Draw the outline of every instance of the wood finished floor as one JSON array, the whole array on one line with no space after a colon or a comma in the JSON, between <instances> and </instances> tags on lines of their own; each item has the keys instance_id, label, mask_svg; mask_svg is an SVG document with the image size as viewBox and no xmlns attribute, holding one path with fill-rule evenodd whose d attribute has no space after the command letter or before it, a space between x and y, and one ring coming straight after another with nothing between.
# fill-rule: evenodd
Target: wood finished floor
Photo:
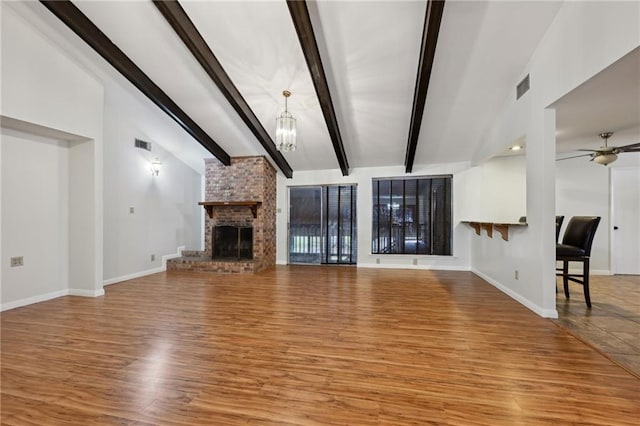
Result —
<instances>
[{"instance_id":1,"label":"wood finished floor","mask_svg":"<svg viewBox=\"0 0 640 426\"><path fill-rule=\"evenodd\" d=\"M219 275L178 272L162 273L109 286L103 298L64 297L2 313L1 420L5 425L204 425L208 424L401 425L405 424L470 425L636 425L640 416L640 380L547 319L542 319L471 273L324 267L281 267L256 275Z\"/></svg>"},{"instance_id":2,"label":"wood finished floor","mask_svg":"<svg viewBox=\"0 0 640 426\"><path fill-rule=\"evenodd\" d=\"M595 347L613 360L640 377L640 276L626 275L614 276L591 276L590 283L592 309L588 309L584 301L583 291L580 285L570 283L570 292L571 298L567 300L564 295L561 279L558 279L557 308L559 315L557 323L582 340Z\"/></svg>"}]
</instances>

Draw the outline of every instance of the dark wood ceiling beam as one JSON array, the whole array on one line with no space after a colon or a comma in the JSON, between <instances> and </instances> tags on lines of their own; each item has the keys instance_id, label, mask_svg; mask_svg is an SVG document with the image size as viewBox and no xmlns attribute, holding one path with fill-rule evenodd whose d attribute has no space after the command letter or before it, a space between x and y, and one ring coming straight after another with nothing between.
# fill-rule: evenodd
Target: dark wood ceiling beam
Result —
<instances>
[{"instance_id":1,"label":"dark wood ceiling beam","mask_svg":"<svg viewBox=\"0 0 640 426\"><path fill-rule=\"evenodd\" d=\"M174 0L154 0L153 3L212 80L273 160L287 178L291 178L294 173L284 157L277 149L273 141L230 78L200 33L179 3Z\"/></svg>"},{"instance_id":2,"label":"dark wood ceiling beam","mask_svg":"<svg viewBox=\"0 0 640 426\"><path fill-rule=\"evenodd\" d=\"M349 171L349 167L329 89L308 10L306 1L292 0L286 0L302 49L321 107L334 149L339 164L343 175L348 177Z\"/></svg>"},{"instance_id":3,"label":"dark wood ceiling beam","mask_svg":"<svg viewBox=\"0 0 640 426\"><path fill-rule=\"evenodd\" d=\"M438 36L444 8L445 0L428 0L427 2L422 40L421 48L415 87L410 125L407 148L405 158L405 168L406 173L411 173L413 168L418 139L420 132L430 78L431 73L434 60Z\"/></svg>"},{"instance_id":4,"label":"dark wood ceiling beam","mask_svg":"<svg viewBox=\"0 0 640 426\"><path fill-rule=\"evenodd\" d=\"M84 14L71 1L49 1L41 0L42 4L65 24L155 104L175 121L223 164L230 165L230 156L186 113L158 86Z\"/></svg>"}]
</instances>

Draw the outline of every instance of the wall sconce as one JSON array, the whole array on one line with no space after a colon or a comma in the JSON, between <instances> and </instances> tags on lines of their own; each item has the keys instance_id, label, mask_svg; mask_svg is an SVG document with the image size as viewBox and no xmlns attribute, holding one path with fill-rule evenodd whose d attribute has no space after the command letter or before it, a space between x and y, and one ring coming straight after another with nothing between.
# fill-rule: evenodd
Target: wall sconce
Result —
<instances>
[{"instance_id":1,"label":"wall sconce","mask_svg":"<svg viewBox=\"0 0 640 426\"><path fill-rule=\"evenodd\" d=\"M151 169L152 175L157 176L159 175L160 167L162 166L162 162L156 156L156 159L152 162L151 163Z\"/></svg>"}]
</instances>

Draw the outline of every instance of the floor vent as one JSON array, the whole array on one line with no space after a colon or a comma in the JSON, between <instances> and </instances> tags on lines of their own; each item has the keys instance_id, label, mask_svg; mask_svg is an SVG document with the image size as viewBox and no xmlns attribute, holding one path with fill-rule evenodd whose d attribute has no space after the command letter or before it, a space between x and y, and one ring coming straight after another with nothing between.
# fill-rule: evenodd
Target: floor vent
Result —
<instances>
[{"instance_id":1,"label":"floor vent","mask_svg":"<svg viewBox=\"0 0 640 426\"><path fill-rule=\"evenodd\" d=\"M529 90L530 86L529 74L527 74L525 78L517 85L517 94L516 98L517 100L521 97Z\"/></svg>"},{"instance_id":2,"label":"floor vent","mask_svg":"<svg viewBox=\"0 0 640 426\"><path fill-rule=\"evenodd\" d=\"M151 151L151 143L139 139L135 139L135 146L136 148L140 148L149 151Z\"/></svg>"}]
</instances>

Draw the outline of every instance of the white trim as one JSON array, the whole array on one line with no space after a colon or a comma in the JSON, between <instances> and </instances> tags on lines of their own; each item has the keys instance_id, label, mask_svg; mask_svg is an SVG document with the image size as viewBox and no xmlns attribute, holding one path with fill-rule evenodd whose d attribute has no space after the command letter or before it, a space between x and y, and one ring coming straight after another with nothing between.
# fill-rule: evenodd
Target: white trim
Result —
<instances>
[{"instance_id":1,"label":"white trim","mask_svg":"<svg viewBox=\"0 0 640 426\"><path fill-rule=\"evenodd\" d=\"M544 309L536 304L490 277L474 268L471 268L471 272L478 276L526 307L542 317L547 318L558 318L558 314L556 309Z\"/></svg>"},{"instance_id":2,"label":"white trim","mask_svg":"<svg viewBox=\"0 0 640 426\"><path fill-rule=\"evenodd\" d=\"M590 275L606 276L610 276L613 275L612 271L610 270L598 269L593 269L591 270L590 271ZM583 271L582 268L569 268L569 273L572 274L582 274Z\"/></svg>"},{"instance_id":3,"label":"white trim","mask_svg":"<svg viewBox=\"0 0 640 426\"><path fill-rule=\"evenodd\" d=\"M639 166L618 166L616 167L609 168L609 201L610 213L609 220L609 266L611 270L609 275L615 275L619 265L615 261L616 251L614 227L614 221L616 218L616 208L615 204L616 188L614 184L614 173L624 170L636 170ZM620 274L628 274L628 272L623 272ZM593 274L597 276L601 274Z\"/></svg>"},{"instance_id":4,"label":"white trim","mask_svg":"<svg viewBox=\"0 0 640 426\"><path fill-rule=\"evenodd\" d=\"M109 279L103 281L103 285L105 286L125 281L157 273L163 272L166 270L166 266L164 267L159 267L143 271L141 271L126 275Z\"/></svg>"},{"instance_id":5,"label":"white trim","mask_svg":"<svg viewBox=\"0 0 640 426\"><path fill-rule=\"evenodd\" d=\"M176 253L174 253L167 255L163 255L162 258L162 266L163 270L167 270L166 269L167 260L180 257L182 256L182 251L185 250L186 246L179 246Z\"/></svg>"},{"instance_id":6,"label":"white trim","mask_svg":"<svg viewBox=\"0 0 640 426\"><path fill-rule=\"evenodd\" d=\"M432 270L455 271L471 271L471 268L468 266L446 265L422 265L400 264L387 264L365 263L357 263L355 266L359 268L384 269L402 269L425 270ZM289 264L285 261L280 260L275 262L278 265L287 265Z\"/></svg>"},{"instance_id":7,"label":"white trim","mask_svg":"<svg viewBox=\"0 0 640 426\"><path fill-rule=\"evenodd\" d=\"M609 187L608 185L609 192L608 196L609 200L609 218L608 241L609 247L608 260L608 264L612 272L616 270L615 253L616 249L615 247L613 223L616 216L615 215L616 212L614 202L615 194L613 168L609 168L608 171Z\"/></svg>"},{"instance_id":8,"label":"white trim","mask_svg":"<svg viewBox=\"0 0 640 426\"><path fill-rule=\"evenodd\" d=\"M104 296L105 292L104 293L104 289L95 290L77 289L68 289L68 295L72 296L93 297L97 297Z\"/></svg>"},{"instance_id":9,"label":"white trim","mask_svg":"<svg viewBox=\"0 0 640 426\"><path fill-rule=\"evenodd\" d=\"M396 264L382 263L378 264L374 263L358 263L356 266L359 268L388 269L403 269L426 270L432 270L455 271L469 271L472 269L468 266L450 265L423 265L401 264Z\"/></svg>"},{"instance_id":10,"label":"white trim","mask_svg":"<svg viewBox=\"0 0 640 426\"><path fill-rule=\"evenodd\" d=\"M108 279L103 281L103 286L105 286L141 277L149 275L166 271L166 266L167 260L174 258L181 257L182 255L182 251L187 247L183 246L179 246L176 253L171 254L162 256L162 265L159 267L133 273L118 277Z\"/></svg>"},{"instance_id":11,"label":"white trim","mask_svg":"<svg viewBox=\"0 0 640 426\"><path fill-rule=\"evenodd\" d=\"M49 300L68 295L70 290L66 289L65 290L61 290L44 294L34 296L18 300L12 302L8 302L1 305L0 311L8 310L24 306L41 302Z\"/></svg>"},{"instance_id":12,"label":"white trim","mask_svg":"<svg viewBox=\"0 0 640 426\"><path fill-rule=\"evenodd\" d=\"M65 296L99 297L104 295L105 293L103 288L97 290L75 289L70 289L66 289L34 296L2 304L0 308L0 312L49 300Z\"/></svg>"}]
</instances>

